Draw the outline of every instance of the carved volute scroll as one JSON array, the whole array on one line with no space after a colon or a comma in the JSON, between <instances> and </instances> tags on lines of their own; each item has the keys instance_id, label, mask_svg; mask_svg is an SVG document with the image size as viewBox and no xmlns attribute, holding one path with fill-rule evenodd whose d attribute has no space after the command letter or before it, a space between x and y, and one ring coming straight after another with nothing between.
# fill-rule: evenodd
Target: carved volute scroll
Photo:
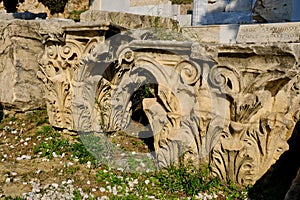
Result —
<instances>
[{"instance_id":1,"label":"carved volute scroll","mask_svg":"<svg viewBox=\"0 0 300 200\"><path fill-rule=\"evenodd\" d=\"M91 52L95 45L101 43L105 40L105 36L111 24L105 23L87 27L83 26L76 26L64 27L65 32L64 35L64 40L58 40L52 41L50 38L45 44L45 51L44 55L40 61L40 67L41 71L38 75L43 81L45 85L45 91L47 107L47 111L49 116L49 120L52 125L61 128L74 129L72 104L74 76L77 72L81 57L82 57ZM115 34L120 31L115 30Z\"/></svg>"},{"instance_id":2,"label":"carved volute scroll","mask_svg":"<svg viewBox=\"0 0 300 200\"><path fill-rule=\"evenodd\" d=\"M233 67L217 66L211 69L210 79L213 87L219 88L223 88L222 92L226 95L227 109L230 114L226 120L225 126L220 132L220 141L214 146L210 156L210 164L212 165L214 173L226 180L233 180L239 184L243 185L254 184L259 178L263 176L270 167L289 147L287 141L291 136L295 124L299 118L299 96L297 93L298 72L294 66L280 66L272 67L273 63L269 61L269 68L260 71L245 67ZM275 62L281 59L274 58Z\"/></svg>"},{"instance_id":3,"label":"carved volute scroll","mask_svg":"<svg viewBox=\"0 0 300 200\"><path fill-rule=\"evenodd\" d=\"M124 35L101 43L96 39L97 45L83 57L85 50L90 48L87 42L84 46L81 42L68 40L63 44L49 43L45 56L47 61L42 68L47 90L48 109L51 123L59 127L67 127L82 131L107 132L121 130L125 131L132 122L134 102L132 98L136 91L144 87L150 87L152 97L145 97L141 98L143 112L146 116L154 139L155 156L160 167L165 167L174 162L191 162L195 164L206 163L211 165L213 174L227 180L232 180L241 185L254 184L289 147L287 141L291 136L295 124L299 117L300 98L299 93L299 69L295 66L284 66L281 62L282 55L272 56L269 60L262 55L252 55L243 60L235 63L220 60L216 62L210 58L204 48L200 44L188 42L139 40L133 37ZM263 68L252 63L254 59L260 60L259 56L264 57L265 62Z\"/></svg>"}]
</instances>

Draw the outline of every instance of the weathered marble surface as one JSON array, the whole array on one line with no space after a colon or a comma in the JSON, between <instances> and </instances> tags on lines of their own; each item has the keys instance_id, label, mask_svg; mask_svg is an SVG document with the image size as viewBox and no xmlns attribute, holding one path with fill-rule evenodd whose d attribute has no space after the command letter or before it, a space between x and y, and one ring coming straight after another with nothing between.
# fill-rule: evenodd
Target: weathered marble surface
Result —
<instances>
[{"instance_id":1,"label":"weathered marble surface","mask_svg":"<svg viewBox=\"0 0 300 200\"><path fill-rule=\"evenodd\" d=\"M293 9L293 2L297 2L296 1L290 0L256 0L253 10L253 19L260 23L271 22L287 22L292 21ZM296 11L294 12L298 12L300 11Z\"/></svg>"},{"instance_id":2,"label":"weathered marble surface","mask_svg":"<svg viewBox=\"0 0 300 200\"><path fill-rule=\"evenodd\" d=\"M49 119L54 126L82 131L94 131L98 132L124 130L131 123L135 103L132 98L133 93L143 86L148 86L153 96L140 99L141 107L146 115L153 133L155 153L160 166L164 167L174 162L210 163L213 173L226 180L232 180L241 185L254 184L289 147L287 141L291 136L295 124L300 117L299 74L299 53L300 47L298 43L274 42L251 44L216 44L179 41L167 41L154 39L148 30L123 32L126 30L107 22L99 24L81 24L65 27L66 39L64 43L48 41L43 59L42 75L45 85Z\"/></svg>"},{"instance_id":3,"label":"weathered marble surface","mask_svg":"<svg viewBox=\"0 0 300 200\"><path fill-rule=\"evenodd\" d=\"M9 21L0 21L0 30L1 34L0 41L0 83L1 87L0 90L0 100L5 109L8 110L24 111L38 108L45 105L44 99L44 87L41 81L37 77L37 73L39 70L38 60L43 53L44 49L43 43L46 39L56 35L62 35L63 31L61 28L60 23L53 21L42 21L38 20L34 21L13 20Z\"/></svg>"},{"instance_id":4,"label":"weathered marble surface","mask_svg":"<svg viewBox=\"0 0 300 200\"><path fill-rule=\"evenodd\" d=\"M299 32L300 28L300 23L298 22L291 22L287 23L277 23L267 24L245 25L241 25L237 36L237 43L291 43L289 42L298 43L300 40L300 36Z\"/></svg>"},{"instance_id":5,"label":"weathered marble surface","mask_svg":"<svg viewBox=\"0 0 300 200\"><path fill-rule=\"evenodd\" d=\"M80 15L80 18L82 22L92 22L107 21L118 25L128 29L136 29L157 28L162 28L169 29L178 30L179 28L178 22L169 18L153 16L141 15L127 13L117 12L112 12L96 10L88 10Z\"/></svg>"}]
</instances>

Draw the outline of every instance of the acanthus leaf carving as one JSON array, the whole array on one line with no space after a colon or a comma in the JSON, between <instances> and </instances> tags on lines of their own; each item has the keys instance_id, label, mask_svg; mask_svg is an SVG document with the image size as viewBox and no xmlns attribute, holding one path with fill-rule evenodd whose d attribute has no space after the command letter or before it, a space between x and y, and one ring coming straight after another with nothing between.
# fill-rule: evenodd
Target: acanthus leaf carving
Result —
<instances>
[{"instance_id":1,"label":"acanthus leaf carving","mask_svg":"<svg viewBox=\"0 0 300 200\"><path fill-rule=\"evenodd\" d=\"M75 95L81 97L76 100L72 99L74 107L81 112L77 114L76 122L85 129L101 131L108 131L125 130L132 121L133 105L132 97L137 90L143 86L153 86L154 96L142 99L142 109L146 115L153 133L155 154L160 167L165 167L175 162L192 160L195 164L204 161L212 165L213 173L227 180L232 180L242 185L254 184L270 167L288 147L287 143L296 120L299 116L299 98L291 99L299 94L298 80L295 73L280 71L273 68L255 71L240 67L218 65L208 57L194 53L192 58L162 51L162 47L165 43L158 45L160 51L156 51L154 43L148 42L143 50L143 42L135 41L133 43L129 43L112 52L107 52L112 49L106 44L97 45L98 51L91 51L89 59L85 60L77 71L74 86L76 90ZM109 59L105 56L109 54Z\"/></svg>"}]
</instances>

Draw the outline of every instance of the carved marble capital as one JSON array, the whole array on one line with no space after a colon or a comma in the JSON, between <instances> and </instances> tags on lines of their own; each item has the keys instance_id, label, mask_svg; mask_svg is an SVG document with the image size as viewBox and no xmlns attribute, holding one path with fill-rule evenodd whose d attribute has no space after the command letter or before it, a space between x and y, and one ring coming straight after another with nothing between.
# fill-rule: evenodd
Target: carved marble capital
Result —
<instances>
[{"instance_id":1,"label":"carved marble capital","mask_svg":"<svg viewBox=\"0 0 300 200\"><path fill-rule=\"evenodd\" d=\"M109 23L104 23L102 24L98 24L86 26L77 26L75 25L63 27L64 33L60 40L56 40L48 39L45 43L45 49L44 54L40 62L40 67L41 71L37 75L43 80L45 87L45 97L47 105L47 109L50 123L54 126L61 128L65 128L73 130L75 129L73 119L72 101L74 93L74 78L80 64L81 58L91 52L95 45L104 42L106 35L109 31L114 32L118 32L113 29Z\"/></svg>"},{"instance_id":2,"label":"carved marble capital","mask_svg":"<svg viewBox=\"0 0 300 200\"><path fill-rule=\"evenodd\" d=\"M287 142L291 135L295 124L299 117L299 69L289 59L286 54L277 54L269 58L262 54L251 53L241 59L227 53L217 61L210 57L204 47L196 43L186 42L139 40L126 34L103 42L91 38L84 43L80 40L67 39L65 43L50 43L46 44L45 61L42 66L42 75L47 91L48 110L51 123L56 126L84 131L104 132L121 130L125 131L133 123L139 123L132 118L138 103L149 122L148 128L153 132L155 154L159 167L165 167L175 162L191 162L195 164L206 163L211 165L213 173L225 180L232 180L241 185L254 184L289 147ZM261 62L263 67L258 66Z\"/></svg>"}]
</instances>

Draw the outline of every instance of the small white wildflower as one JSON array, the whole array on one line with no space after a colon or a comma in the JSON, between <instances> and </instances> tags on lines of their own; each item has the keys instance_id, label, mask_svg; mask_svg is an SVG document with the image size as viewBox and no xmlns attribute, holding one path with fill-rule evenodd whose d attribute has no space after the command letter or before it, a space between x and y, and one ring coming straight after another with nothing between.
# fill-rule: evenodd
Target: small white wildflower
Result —
<instances>
[{"instance_id":1,"label":"small white wildflower","mask_svg":"<svg viewBox=\"0 0 300 200\"><path fill-rule=\"evenodd\" d=\"M134 183L130 181L129 180L128 184L130 188L133 188L134 187Z\"/></svg>"},{"instance_id":2,"label":"small white wildflower","mask_svg":"<svg viewBox=\"0 0 300 200\"><path fill-rule=\"evenodd\" d=\"M149 184L150 180L146 179L148 180L145 180L145 183L146 185Z\"/></svg>"},{"instance_id":3,"label":"small white wildflower","mask_svg":"<svg viewBox=\"0 0 300 200\"><path fill-rule=\"evenodd\" d=\"M90 181L88 179L87 184L90 185Z\"/></svg>"},{"instance_id":4,"label":"small white wildflower","mask_svg":"<svg viewBox=\"0 0 300 200\"><path fill-rule=\"evenodd\" d=\"M11 179L10 178L6 178L5 182L8 183L12 182L11 181Z\"/></svg>"},{"instance_id":5,"label":"small white wildflower","mask_svg":"<svg viewBox=\"0 0 300 200\"><path fill-rule=\"evenodd\" d=\"M116 144L117 147L121 146L121 144Z\"/></svg>"},{"instance_id":6,"label":"small white wildflower","mask_svg":"<svg viewBox=\"0 0 300 200\"><path fill-rule=\"evenodd\" d=\"M200 193L199 192L197 196L196 194L196 198L203 199L205 197Z\"/></svg>"},{"instance_id":7,"label":"small white wildflower","mask_svg":"<svg viewBox=\"0 0 300 200\"><path fill-rule=\"evenodd\" d=\"M138 179L134 179L133 183L136 184L138 184Z\"/></svg>"},{"instance_id":8,"label":"small white wildflower","mask_svg":"<svg viewBox=\"0 0 300 200\"><path fill-rule=\"evenodd\" d=\"M144 164L146 163L141 162L140 165L143 167L147 166Z\"/></svg>"},{"instance_id":9,"label":"small white wildflower","mask_svg":"<svg viewBox=\"0 0 300 200\"><path fill-rule=\"evenodd\" d=\"M20 125L24 126L27 124L23 123Z\"/></svg>"},{"instance_id":10,"label":"small white wildflower","mask_svg":"<svg viewBox=\"0 0 300 200\"><path fill-rule=\"evenodd\" d=\"M132 155L136 155L137 154L134 150L132 153L131 151Z\"/></svg>"},{"instance_id":11,"label":"small white wildflower","mask_svg":"<svg viewBox=\"0 0 300 200\"><path fill-rule=\"evenodd\" d=\"M90 169L91 167L91 162L89 160L87 163L87 168Z\"/></svg>"},{"instance_id":12,"label":"small white wildflower","mask_svg":"<svg viewBox=\"0 0 300 200\"><path fill-rule=\"evenodd\" d=\"M73 165L75 165L71 162L67 162L67 167L69 167Z\"/></svg>"},{"instance_id":13,"label":"small white wildflower","mask_svg":"<svg viewBox=\"0 0 300 200\"><path fill-rule=\"evenodd\" d=\"M57 152L53 152L52 155L55 159L56 158L59 156L55 153Z\"/></svg>"},{"instance_id":14,"label":"small white wildflower","mask_svg":"<svg viewBox=\"0 0 300 200\"><path fill-rule=\"evenodd\" d=\"M118 185L120 186L117 186L118 191L119 190L122 190L123 189L122 186Z\"/></svg>"},{"instance_id":15,"label":"small white wildflower","mask_svg":"<svg viewBox=\"0 0 300 200\"><path fill-rule=\"evenodd\" d=\"M26 140L24 141L27 141L32 140L30 139L32 138L28 137L24 139Z\"/></svg>"},{"instance_id":16,"label":"small white wildflower","mask_svg":"<svg viewBox=\"0 0 300 200\"><path fill-rule=\"evenodd\" d=\"M125 170L122 168L117 168L117 170L123 172Z\"/></svg>"},{"instance_id":17,"label":"small white wildflower","mask_svg":"<svg viewBox=\"0 0 300 200\"><path fill-rule=\"evenodd\" d=\"M102 186L99 190L101 191L99 192L103 192L102 193L106 191L107 190L103 187Z\"/></svg>"},{"instance_id":18,"label":"small white wildflower","mask_svg":"<svg viewBox=\"0 0 300 200\"><path fill-rule=\"evenodd\" d=\"M44 162L48 162L50 160L46 158L43 158L42 161Z\"/></svg>"},{"instance_id":19,"label":"small white wildflower","mask_svg":"<svg viewBox=\"0 0 300 200\"><path fill-rule=\"evenodd\" d=\"M113 195L117 195L117 190L115 185L112 189Z\"/></svg>"},{"instance_id":20,"label":"small white wildflower","mask_svg":"<svg viewBox=\"0 0 300 200\"><path fill-rule=\"evenodd\" d=\"M107 187L107 188L110 193L112 189L110 185L108 186Z\"/></svg>"},{"instance_id":21,"label":"small white wildflower","mask_svg":"<svg viewBox=\"0 0 300 200\"><path fill-rule=\"evenodd\" d=\"M26 142L24 142L24 145L27 146L29 144Z\"/></svg>"}]
</instances>

